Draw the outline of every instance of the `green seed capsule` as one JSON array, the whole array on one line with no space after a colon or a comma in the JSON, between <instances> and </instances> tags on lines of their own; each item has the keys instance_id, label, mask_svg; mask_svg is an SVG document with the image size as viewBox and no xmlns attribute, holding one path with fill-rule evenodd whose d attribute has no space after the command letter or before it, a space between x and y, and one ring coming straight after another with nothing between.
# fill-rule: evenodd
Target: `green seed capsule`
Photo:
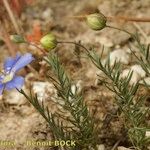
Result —
<instances>
[{"instance_id":1,"label":"green seed capsule","mask_svg":"<svg viewBox=\"0 0 150 150\"><path fill-rule=\"evenodd\" d=\"M101 30L106 27L106 23L107 19L106 18L103 14L99 13L94 13L96 14L91 14L86 17L87 24L91 29L96 30Z\"/></svg>"},{"instance_id":2,"label":"green seed capsule","mask_svg":"<svg viewBox=\"0 0 150 150\"><path fill-rule=\"evenodd\" d=\"M20 35L11 35L10 37L11 41L13 41L15 43L25 43L26 42L24 38Z\"/></svg>"},{"instance_id":3,"label":"green seed capsule","mask_svg":"<svg viewBox=\"0 0 150 150\"><path fill-rule=\"evenodd\" d=\"M57 42L56 37L52 34L50 33L46 35L42 38L41 38L40 42L43 47L47 50L51 50L55 48L57 46Z\"/></svg>"}]
</instances>

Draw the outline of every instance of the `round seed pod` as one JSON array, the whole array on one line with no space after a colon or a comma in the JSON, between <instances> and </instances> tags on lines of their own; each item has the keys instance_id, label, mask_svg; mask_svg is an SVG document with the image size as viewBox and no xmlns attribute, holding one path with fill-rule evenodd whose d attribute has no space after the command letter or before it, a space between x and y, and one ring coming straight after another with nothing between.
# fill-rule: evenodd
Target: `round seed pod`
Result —
<instances>
[{"instance_id":1,"label":"round seed pod","mask_svg":"<svg viewBox=\"0 0 150 150\"><path fill-rule=\"evenodd\" d=\"M43 47L47 50L51 50L55 48L57 46L57 42L56 37L52 34L50 33L41 38L40 42Z\"/></svg>"},{"instance_id":2,"label":"round seed pod","mask_svg":"<svg viewBox=\"0 0 150 150\"><path fill-rule=\"evenodd\" d=\"M107 18L102 14L100 13L96 13L88 15L87 14L86 21L88 26L93 30L101 30L106 27Z\"/></svg>"}]
</instances>

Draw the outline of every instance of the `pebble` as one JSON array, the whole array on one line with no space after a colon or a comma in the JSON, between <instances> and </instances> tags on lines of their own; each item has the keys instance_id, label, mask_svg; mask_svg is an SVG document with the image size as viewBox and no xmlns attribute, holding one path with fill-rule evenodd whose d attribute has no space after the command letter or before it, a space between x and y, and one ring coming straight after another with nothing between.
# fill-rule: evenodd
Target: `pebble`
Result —
<instances>
[{"instance_id":1,"label":"pebble","mask_svg":"<svg viewBox=\"0 0 150 150\"><path fill-rule=\"evenodd\" d=\"M34 83L33 81L33 85L32 89L33 87L33 91L36 95L37 93L38 100L41 101L45 100L46 98L51 97L51 99L55 101L56 96L57 98L57 93L55 88L54 87L52 83L47 82L43 82L35 81Z\"/></svg>"},{"instance_id":2,"label":"pebble","mask_svg":"<svg viewBox=\"0 0 150 150\"><path fill-rule=\"evenodd\" d=\"M136 84L140 79L140 77L138 73L134 71L133 72L131 79L129 83L131 85ZM122 79L123 78L127 77L130 72L131 74L131 69L127 69L123 70L123 71L121 75Z\"/></svg>"},{"instance_id":3,"label":"pebble","mask_svg":"<svg viewBox=\"0 0 150 150\"><path fill-rule=\"evenodd\" d=\"M53 19L52 15L53 17L53 13L52 9L48 8L44 11L43 10L42 17L41 15L42 19L46 20L50 20L51 19L52 20Z\"/></svg>"},{"instance_id":4,"label":"pebble","mask_svg":"<svg viewBox=\"0 0 150 150\"><path fill-rule=\"evenodd\" d=\"M147 77L140 81L141 84L145 84L146 83L149 87L150 85L150 77ZM144 79L144 83L143 81Z\"/></svg>"},{"instance_id":5,"label":"pebble","mask_svg":"<svg viewBox=\"0 0 150 150\"><path fill-rule=\"evenodd\" d=\"M150 138L150 131L146 131L145 136L149 138Z\"/></svg>"},{"instance_id":6,"label":"pebble","mask_svg":"<svg viewBox=\"0 0 150 150\"><path fill-rule=\"evenodd\" d=\"M123 64L127 64L125 65L129 64L130 60L130 57L128 53L126 53L128 52L122 49L118 49L113 51L110 53L110 65L113 66L116 60L118 63L119 61Z\"/></svg>"},{"instance_id":7,"label":"pebble","mask_svg":"<svg viewBox=\"0 0 150 150\"><path fill-rule=\"evenodd\" d=\"M130 85L137 83L137 82L146 76L146 73L141 66L136 64L136 65L131 66L129 69L127 69L123 70L122 74L121 75L122 78L124 78L128 76L129 72L133 71L132 77L131 78Z\"/></svg>"},{"instance_id":8,"label":"pebble","mask_svg":"<svg viewBox=\"0 0 150 150\"><path fill-rule=\"evenodd\" d=\"M103 144L99 144L101 145L97 145L97 149L100 150L105 150L105 145Z\"/></svg>"},{"instance_id":9,"label":"pebble","mask_svg":"<svg viewBox=\"0 0 150 150\"><path fill-rule=\"evenodd\" d=\"M124 146L120 146L119 145L118 150L131 150L131 149L123 147Z\"/></svg>"},{"instance_id":10,"label":"pebble","mask_svg":"<svg viewBox=\"0 0 150 150\"><path fill-rule=\"evenodd\" d=\"M6 99L6 103L10 104L11 105L21 105L26 103L26 98L24 97L25 96L20 93L15 89L12 90L8 92L7 92L6 96L3 97ZM25 90L24 86L23 89L24 90Z\"/></svg>"},{"instance_id":11,"label":"pebble","mask_svg":"<svg viewBox=\"0 0 150 150\"><path fill-rule=\"evenodd\" d=\"M134 71L142 78L146 76L146 73L141 66L136 64L136 65L131 66L131 70Z\"/></svg>"}]
</instances>

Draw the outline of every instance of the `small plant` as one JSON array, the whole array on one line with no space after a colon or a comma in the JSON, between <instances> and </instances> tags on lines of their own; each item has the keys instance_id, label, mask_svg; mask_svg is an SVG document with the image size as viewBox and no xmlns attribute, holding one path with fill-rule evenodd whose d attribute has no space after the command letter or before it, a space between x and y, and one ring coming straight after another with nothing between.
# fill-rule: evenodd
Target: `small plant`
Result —
<instances>
[{"instance_id":1,"label":"small plant","mask_svg":"<svg viewBox=\"0 0 150 150\"><path fill-rule=\"evenodd\" d=\"M43 103L39 102L38 97L30 91L29 95L22 90L20 90L23 84L23 78L18 78L21 80L14 81L16 71L23 67L32 61L33 57L29 54L18 56L14 59L8 59L4 66L5 71L1 78L1 92L5 88L7 89L16 88L20 93L24 95L27 99L41 115L45 119L49 126L54 136L54 140L74 140L76 144L72 147L65 147L65 149L78 150L89 150L93 149L96 150L98 145L101 140L99 137L96 126L98 125L94 123L94 118L91 114L88 107L85 102L81 91L80 93L75 85L75 90L72 90L73 81L71 79L66 73L64 68L55 52L52 51L57 45L62 43L71 44L75 44L76 47L84 49L86 54L91 61L98 69L102 71L105 76L98 76L101 81L109 90L115 94L115 101L118 108L118 117L122 118L124 124L125 136L132 145L130 148L137 150L146 150L150 142L150 138L146 137L146 132L150 131L150 127L147 122L146 118L150 114L149 108L146 107L144 102L148 95L141 95L139 98L138 94L141 84L138 82L131 85L130 82L134 71L129 72L126 77L122 77L122 67L121 63L116 60L113 66L110 63L110 59L108 55L107 61L103 64L103 52L100 57L93 49L89 49L79 43L72 42L68 41L58 41L53 34L49 33L39 40L41 44L45 50L42 49L42 51L46 56L45 61L53 71L53 76L48 74L48 77L52 82L54 86L57 91L57 96L56 98L58 101L57 105L60 105L65 112L69 113L69 117L62 116L58 113L52 113L47 105ZM137 61L145 71L147 77L150 77L150 59L149 46L143 45L140 41L139 37L125 30L110 26L106 24L107 20L105 16L101 14L90 14L85 17L87 24L92 30L100 31L104 28L111 28L119 30L124 32L130 35L134 40L139 50L140 55L138 55L131 50ZM10 37L14 42L18 43L22 43L33 44L28 42L20 36L15 35ZM149 86L143 79L145 87L149 90ZM67 127L63 122L67 122ZM41 50L38 46L34 45L35 46ZM59 103L60 100L63 103Z\"/></svg>"},{"instance_id":2,"label":"small plant","mask_svg":"<svg viewBox=\"0 0 150 150\"><path fill-rule=\"evenodd\" d=\"M145 136L146 132L150 130L150 128L146 122L146 117L148 113L149 115L149 108L145 108L144 102L147 96L146 95L140 96L142 97L137 97L136 94L138 91L140 85L138 81L136 84L134 84L130 85L130 81L132 77L133 72L132 71L124 78L122 78L121 73L121 66L120 62L115 62L113 66L110 65L110 61L109 56L105 64L102 63L102 56L100 57L93 51L89 51L88 56L93 63L98 69L102 71L109 80L109 81L99 76L99 80L103 80L102 81L106 87L116 95L115 97L117 105L119 106L119 111L121 116L123 112L123 114L125 118L124 124L127 129L128 135L133 145L134 150L135 149L140 150L146 149L150 141L150 139ZM148 77L150 74L150 62L149 45L147 46L141 44L140 40L137 35L135 35L125 30L120 29L106 25L106 27L113 28L124 32L130 35L136 42L141 55L138 57L132 50L132 52L140 64L147 74ZM147 87L146 81L145 83L146 87ZM99 19L101 18L96 18Z\"/></svg>"},{"instance_id":3,"label":"small plant","mask_svg":"<svg viewBox=\"0 0 150 150\"><path fill-rule=\"evenodd\" d=\"M105 65L102 64L101 57L98 57L96 53L93 51L88 53L88 55L91 60L97 68L101 70L109 80L109 81L103 78L99 77L99 80L103 80L102 81L106 87L116 95L115 97L117 105L119 106L119 112L120 116L124 115L125 121L124 119L124 124L128 131L128 135L135 149L145 149L146 147L146 143L148 143L148 139L145 136L146 131L149 130L148 125L146 125L146 121L145 120L146 116L149 111L149 108L145 108L144 103L146 96L136 97L136 93L137 93L139 87L139 83L134 84L131 86L129 85L133 72L130 72L126 78L122 78L121 75L121 66L119 62L115 62L115 63L112 68L110 64L109 57Z\"/></svg>"},{"instance_id":4,"label":"small plant","mask_svg":"<svg viewBox=\"0 0 150 150\"><path fill-rule=\"evenodd\" d=\"M70 117L68 118L63 118L65 117L59 115L59 112L58 114L54 114L50 113L49 108L44 106L44 103L40 104L36 95L32 95L32 93L31 92L29 96L22 90L20 91L29 101L35 108L44 118L48 123L50 128L52 131L56 140L58 140L58 139L67 141L68 140L74 140L75 142L75 146L70 148L65 148L68 149L82 149L84 148L89 149L93 147L94 149L96 146L96 132L93 119L92 118L85 103L84 102L82 95L78 93L77 86L75 91L72 91L72 82L65 72L63 67L60 62L57 55L52 53L50 53L48 57L48 58L44 60L51 66L53 71L56 78L56 79L50 76L49 77L52 81L57 91L59 100L60 98L64 103L64 105L63 105L59 103L59 104L65 111L70 113ZM65 126L62 124L64 123L59 121L60 118L62 118L70 124L70 126Z\"/></svg>"}]
</instances>

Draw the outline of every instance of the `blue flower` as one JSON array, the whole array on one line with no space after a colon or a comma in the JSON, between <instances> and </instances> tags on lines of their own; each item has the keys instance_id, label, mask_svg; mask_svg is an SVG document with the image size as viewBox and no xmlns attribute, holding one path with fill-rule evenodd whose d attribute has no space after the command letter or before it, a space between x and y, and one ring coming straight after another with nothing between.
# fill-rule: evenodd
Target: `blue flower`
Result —
<instances>
[{"instance_id":1,"label":"blue flower","mask_svg":"<svg viewBox=\"0 0 150 150\"><path fill-rule=\"evenodd\" d=\"M34 60L34 59L30 53L27 53L24 55L17 54L15 58L10 58L12 57L7 58L5 62L4 63L4 70L0 75L0 96L3 92L3 90L10 90L14 88L21 89L24 83L24 78L20 76L16 76L16 73L21 69L27 65L33 60Z\"/></svg>"}]
</instances>

